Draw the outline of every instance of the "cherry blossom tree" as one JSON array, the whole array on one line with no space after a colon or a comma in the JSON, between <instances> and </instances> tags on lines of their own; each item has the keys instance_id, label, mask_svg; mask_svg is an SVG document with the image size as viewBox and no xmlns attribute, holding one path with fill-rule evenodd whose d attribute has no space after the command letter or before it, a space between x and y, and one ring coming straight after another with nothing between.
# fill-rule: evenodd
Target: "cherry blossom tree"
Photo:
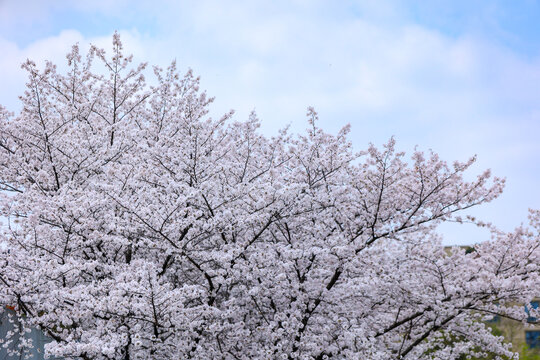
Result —
<instances>
[{"instance_id":1,"label":"cherry blossom tree","mask_svg":"<svg viewBox=\"0 0 540 360\"><path fill-rule=\"evenodd\" d=\"M309 130L299 136L283 131L273 138L258 133L259 121L254 113L244 122L232 122L232 112L216 120L208 116L209 99L190 70L181 77L174 63L166 69L154 67L155 85L145 83L146 64L132 66L132 58L124 55L118 34L114 34L112 56L93 46L84 59L75 45L67 57L68 71L62 74L49 61L41 71L31 60L24 64L30 79L17 116L0 107L0 176L2 215L10 221L1 239L0 300L3 312L11 305L24 328L38 328L53 340L46 347L47 355L86 359L453 359L465 354L480 356L485 348L500 356L513 356L512 349L481 322L496 314L525 321L523 305L539 294L539 212L531 212L532 226L507 234L493 230L493 240L478 244L470 254L459 248L446 252L435 229L443 221L473 221L459 218L461 211L495 199L502 191L504 181L484 172L473 181L464 181L463 174L475 160L449 165L433 153L414 152L410 157L396 150L393 138L381 150L371 145L366 152L355 153L347 136L348 126L334 136L317 127L317 113L308 109ZM94 61L106 71L95 71ZM19 346L23 353L32 343Z\"/></svg>"}]
</instances>

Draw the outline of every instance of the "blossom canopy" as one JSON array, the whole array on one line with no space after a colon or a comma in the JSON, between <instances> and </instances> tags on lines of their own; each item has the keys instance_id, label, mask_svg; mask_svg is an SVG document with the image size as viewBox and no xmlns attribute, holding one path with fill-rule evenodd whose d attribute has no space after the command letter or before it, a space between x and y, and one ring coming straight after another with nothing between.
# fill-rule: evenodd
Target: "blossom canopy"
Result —
<instances>
[{"instance_id":1,"label":"blossom canopy","mask_svg":"<svg viewBox=\"0 0 540 360\"><path fill-rule=\"evenodd\" d=\"M112 56L93 46L84 59L76 45L67 57L69 70L63 75L49 62L42 71L30 60L23 65L30 75L27 90L21 98L23 108L17 116L0 107L0 176L2 215L10 220L1 240L8 245L0 254L0 304L14 306L23 328L40 328L53 340L45 346L48 355L84 359L280 359L455 359L464 354L480 354L488 349L498 356L514 356L509 346L480 321L495 314L523 320L527 317L521 305L539 294L539 213L531 211L532 229L520 228L510 235L494 230L493 240L479 244L470 254L459 248L446 252L434 230L442 221L461 221L460 211L493 200L502 192L503 182L486 171L469 183L462 175L475 160L448 164L433 153L414 152L410 157L396 150L393 138L381 150L371 145L366 152L355 153L347 136L347 127L334 136L317 127L317 112L308 109L309 128L303 135L290 135L286 130L271 138L258 132L259 121L254 113L246 122L232 122L232 112L216 120L207 115L212 98L199 90L199 80L190 72L180 77L174 63L167 69L154 68L155 86L146 85L146 64L132 66L131 57L124 55L118 34L114 35ZM105 67L105 73L92 70L95 60ZM20 344L21 353L33 344Z\"/></svg>"}]
</instances>

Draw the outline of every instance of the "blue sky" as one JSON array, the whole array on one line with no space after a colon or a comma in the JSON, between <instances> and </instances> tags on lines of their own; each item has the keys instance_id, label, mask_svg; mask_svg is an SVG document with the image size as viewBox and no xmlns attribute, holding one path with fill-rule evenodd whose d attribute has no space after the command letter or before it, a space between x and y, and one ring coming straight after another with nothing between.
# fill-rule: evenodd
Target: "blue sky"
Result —
<instances>
[{"instance_id":1,"label":"blue sky","mask_svg":"<svg viewBox=\"0 0 540 360\"><path fill-rule=\"evenodd\" d=\"M289 123L294 131L302 131L306 126L304 115L307 106L313 105L320 114L322 127L333 133L349 122L352 126L351 138L356 149L365 149L368 143L382 144L395 135L400 149L411 152L417 144L423 150L432 149L448 161L463 160L477 153L478 161L470 176L490 167L495 175L507 178L506 191L500 198L472 213L507 230L527 221L527 208L540 208L540 5L537 1L396 1L191 1L76 1L0 0L0 103L14 111L18 108L17 96L24 91L25 75L18 66L28 57L40 62L47 58L59 64L74 41L86 47L90 42L108 48L115 29L121 33L127 51L132 52L136 60L165 65L175 58L181 68L191 68L202 77L202 87L217 99L211 112L217 116L232 108L237 111L236 120L245 119L254 108L263 122L262 131L271 135ZM440 229L449 244L471 243L488 239L489 233L465 226L449 225Z\"/></svg>"}]
</instances>

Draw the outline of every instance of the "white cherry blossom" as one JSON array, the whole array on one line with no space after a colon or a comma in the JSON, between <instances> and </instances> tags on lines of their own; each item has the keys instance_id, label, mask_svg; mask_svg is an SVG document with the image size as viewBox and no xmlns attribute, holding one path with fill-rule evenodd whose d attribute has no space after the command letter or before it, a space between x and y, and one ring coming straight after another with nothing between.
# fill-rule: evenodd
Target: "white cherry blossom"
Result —
<instances>
[{"instance_id":1,"label":"white cherry blossom","mask_svg":"<svg viewBox=\"0 0 540 360\"><path fill-rule=\"evenodd\" d=\"M68 56L69 71L61 75L50 62L41 70L30 60L23 65L30 76L21 112L15 115L0 107L0 175L2 215L10 221L1 241L7 245L0 255L0 305L13 307L24 328L39 328L54 340L45 346L47 354L67 358L104 359L453 359L487 349L500 356L513 356L512 349L480 322L496 314L526 321L522 305L539 295L540 213L531 211L531 228L522 227L509 235L493 229L493 239L475 246L474 253L455 248L448 254L434 230L442 221L462 221L460 211L493 200L501 193L504 181L485 172L469 183L462 176L475 160L450 165L432 153L415 152L410 156L396 150L393 138L381 150L371 145L366 152L355 153L347 136L348 126L334 136L317 127L317 113L308 109L309 130L299 136L283 131L274 138L258 133L259 121L254 113L246 122L233 122L230 113L217 120L207 117L212 99L199 89L199 80L189 71L181 77L174 63L166 70L155 68L156 86L145 84L145 64L133 67L129 56L124 55L118 34L114 36L112 57L94 46L84 59L76 45ZM106 68L105 74L92 70L94 61Z\"/></svg>"}]
</instances>

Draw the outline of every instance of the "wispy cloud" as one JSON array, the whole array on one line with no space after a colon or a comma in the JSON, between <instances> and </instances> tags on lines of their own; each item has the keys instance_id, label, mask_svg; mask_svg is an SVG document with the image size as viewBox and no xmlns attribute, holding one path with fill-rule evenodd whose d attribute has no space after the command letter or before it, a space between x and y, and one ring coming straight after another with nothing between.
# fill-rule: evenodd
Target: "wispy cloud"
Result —
<instances>
[{"instance_id":1,"label":"wispy cloud","mask_svg":"<svg viewBox=\"0 0 540 360\"><path fill-rule=\"evenodd\" d=\"M203 86L216 96L215 115L234 107L242 119L255 107L263 123L263 130L271 133L288 124L296 131L305 128L304 115L306 106L313 105L320 111L322 126L333 131L351 122L353 142L359 150L371 141L379 144L394 134L403 148L410 150L418 143L423 149L432 148L449 160L465 158L478 153L480 168L492 167L497 175L508 176L506 195L480 212L486 218L508 229L526 219L527 207L540 207L540 143L536 137L540 132L540 57L508 45L508 31L502 41L465 24L468 20L442 9L452 21L420 21L427 14L436 15L436 8L419 12L420 5L397 2L370 1L358 3L340 3L319 1L267 2L240 1L236 2L203 1L167 2L112 2L104 1L75 3L60 1L51 6L37 1L34 11L27 12L16 2L8 0L0 4L0 20L21 16L19 20L0 26L0 44L3 54L0 58L0 103L16 108L16 96L23 91L24 75L17 66L27 57L39 60L47 58L59 63L75 41L85 44L92 42L108 48L112 31L118 23L127 49L139 60L165 65L175 58L182 67L190 66L203 77ZM28 26L39 14L43 15L39 27L46 29L64 29L44 36L35 33L31 41L22 41L14 35L13 26ZM63 26L57 15L59 11L71 14L70 26ZM450 242L469 241L476 239L458 239L458 231L446 229ZM86 22L100 20L100 29L87 30ZM487 21L486 15L498 9L477 9L479 17ZM498 24L487 24L491 30Z\"/></svg>"}]
</instances>

